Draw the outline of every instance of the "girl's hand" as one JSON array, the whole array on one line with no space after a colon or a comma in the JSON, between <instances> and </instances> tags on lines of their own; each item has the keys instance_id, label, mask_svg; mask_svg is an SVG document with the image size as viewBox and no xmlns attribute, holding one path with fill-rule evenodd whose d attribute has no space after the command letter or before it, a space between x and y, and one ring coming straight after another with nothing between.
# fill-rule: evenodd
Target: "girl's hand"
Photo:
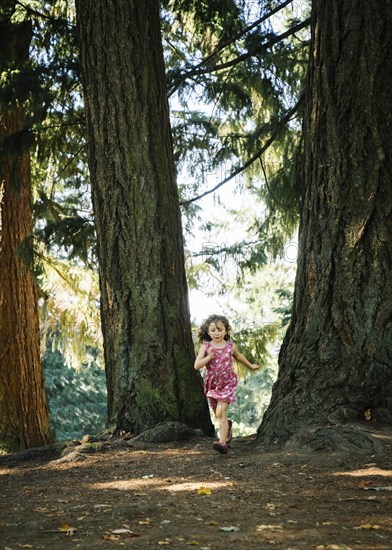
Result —
<instances>
[{"instance_id":1,"label":"girl's hand","mask_svg":"<svg viewBox=\"0 0 392 550\"><path fill-rule=\"evenodd\" d=\"M250 368L254 370L256 370L260 368L261 368L261 366L257 364L250 364Z\"/></svg>"}]
</instances>

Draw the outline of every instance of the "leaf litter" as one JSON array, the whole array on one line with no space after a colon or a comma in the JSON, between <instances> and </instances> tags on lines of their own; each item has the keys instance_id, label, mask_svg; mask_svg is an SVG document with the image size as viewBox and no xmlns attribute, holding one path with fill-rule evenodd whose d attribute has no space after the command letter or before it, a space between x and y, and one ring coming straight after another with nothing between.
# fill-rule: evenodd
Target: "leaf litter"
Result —
<instances>
[{"instance_id":1,"label":"leaf litter","mask_svg":"<svg viewBox=\"0 0 392 550\"><path fill-rule=\"evenodd\" d=\"M392 487L384 483L392 471L392 456L372 457L372 465L377 466L372 475L366 475L363 457L320 452L312 454L280 451L265 453L252 445L253 437L233 441L230 453L223 457L212 451L210 438L201 438L184 443L150 444L114 452L107 450L88 455L84 462L53 464L53 456L18 464L0 471L2 483L3 515L0 531L3 548L19 548L101 550L121 545L139 550L163 546L181 549L193 546L205 550L220 550L227 547L256 550L273 547L278 550L293 548L320 550L383 550L392 548ZM125 483L112 485L113 473ZM374 495L364 497L363 490L374 491Z\"/></svg>"}]
</instances>

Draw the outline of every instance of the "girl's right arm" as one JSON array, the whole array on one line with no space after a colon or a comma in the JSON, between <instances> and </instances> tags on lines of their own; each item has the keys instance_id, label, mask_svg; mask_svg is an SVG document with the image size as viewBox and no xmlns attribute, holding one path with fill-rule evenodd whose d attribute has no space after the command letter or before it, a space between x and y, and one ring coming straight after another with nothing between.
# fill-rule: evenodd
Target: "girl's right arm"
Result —
<instances>
[{"instance_id":1,"label":"girl's right arm","mask_svg":"<svg viewBox=\"0 0 392 550\"><path fill-rule=\"evenodd\" d=\"M194 364L194 366L195 370L199 370L207 365L211 360L213 356L213 349L211 346L207 355L205 355L206 351L206 345L202 344L200 348Z\"/></svg>"}]
</instances>

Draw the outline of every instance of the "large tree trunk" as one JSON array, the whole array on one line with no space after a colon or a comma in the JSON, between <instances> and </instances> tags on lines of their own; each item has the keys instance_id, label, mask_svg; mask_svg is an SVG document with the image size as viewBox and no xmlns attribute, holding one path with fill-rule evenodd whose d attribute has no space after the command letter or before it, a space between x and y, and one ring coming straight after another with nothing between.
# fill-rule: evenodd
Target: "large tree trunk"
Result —
<instances>
[{"instance_id":1,"label":"large tree trunk","mask_svg":"<svg viewBox=\"0 0 392 550\"><path fill-rule=\"evenodd\" d=\"M25 149L7 153L3 150L0 156L0 343L0 447L13 451L44 445L52 441L50 431L43 373L40 358L40 343L37 298L35 283L32 275L18 256L18 248L25 239L32 236L32 217L29 151ZM14 112L2 115L0 122L0 138L4 144L6 140L17 136L24 128L24 112L22 108L15 108Z\"/></svg>"},{"instance_id":2,"label":"large tree trunk","mask_svg":"<svg viewBox=\"0 0 392 550\"><path fill-rule=\"evenodd\" d=\"M282 443L304 431L316 434L318 426L323 426L323 445L338 448L336 424L351 420L370 424L372 420L380 424L392 417L392 123L391 81L392 65L391 2L386 0L370 3L357 0L313 0L312 41L305 124L304 181L298 267L292 320L280 353L278 379L274 387L271 402L258 433L258 443Z\"/></svg>"},{"instance_id":3,"label":"large tree trunk","mask_svg":"<svg viewBox=\"0 0 392 550\"><path fill-rule=\"evenodd\" d=\"M178 420L211 434L212 426L202 389L201 377L193 370L194 352L191 336L183 255L182 232L173 158L160 31L158 0L146 2L116 0L110 3L91 0L80 0L76 3L84 82L93 202L98 242L102 320L108 393L108 421L120 428L137 433L164 420Z\"/></svg>"}]
</instances>

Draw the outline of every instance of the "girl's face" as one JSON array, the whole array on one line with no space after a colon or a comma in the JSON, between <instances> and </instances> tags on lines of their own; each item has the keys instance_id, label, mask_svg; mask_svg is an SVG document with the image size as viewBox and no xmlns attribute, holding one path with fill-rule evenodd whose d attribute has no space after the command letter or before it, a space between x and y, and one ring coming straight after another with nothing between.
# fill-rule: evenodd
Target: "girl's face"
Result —
<instances>
[{"instance_id":1,"label":"girl's face","mask_svg":"<svg viewBox=\"0 0 392 550\"><path fill-rule=\"evenodd\" d=\"M208 327L208 335L210 336L211 340L217 343L222 343L226 334L226 330L222 322L218 322L216 323L211 323Z\"/></svg>"}]
</instances>

